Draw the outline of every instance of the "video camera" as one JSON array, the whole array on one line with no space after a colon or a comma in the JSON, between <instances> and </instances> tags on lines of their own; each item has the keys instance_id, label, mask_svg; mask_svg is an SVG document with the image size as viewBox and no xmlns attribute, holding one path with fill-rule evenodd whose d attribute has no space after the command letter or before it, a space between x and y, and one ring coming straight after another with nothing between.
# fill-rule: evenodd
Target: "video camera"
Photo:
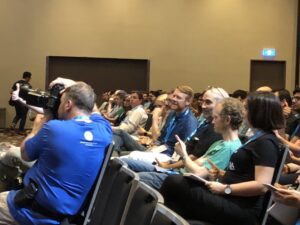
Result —
<instances>
[{"instance_id":1,"label":"video camera","mask_svg":"<svg viewBox=\"0 0 300 225\"><path fill-rule=\"evenodd\" d=\"M19 97L25 100L26 100L26 104L47 109L49 109L55 118L57 118L57 113L60 102L60 98L61 96L60 92L64 89L64 85L60 84L57 84L52 87L49 91L49 92L38 90L31 89L29 85L28 84L24 84L20 86L20 88Z\"/></svg>"}]
</instances>

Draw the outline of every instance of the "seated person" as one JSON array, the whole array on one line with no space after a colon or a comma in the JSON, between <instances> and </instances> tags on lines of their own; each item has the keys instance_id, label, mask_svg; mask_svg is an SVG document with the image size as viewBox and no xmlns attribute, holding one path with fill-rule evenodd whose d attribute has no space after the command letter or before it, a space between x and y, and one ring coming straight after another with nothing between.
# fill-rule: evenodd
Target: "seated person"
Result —
<instances>
[{"instance_id":1,"label":"seated person","mask_svg":"<svg viewBox=\"0 0 300 225\"><path fill-rule=\"evenodd\" d=\"M161 134L154 146L150 148L147 152L139 151L132 151L129 155L123 157L128 157L144 161L151 163L155 161L155 158L160 158L160 160L165 161L169 160L174 152L174 146L176 142L175 134L179 135L184 141L197 130L197 121L195 117L189 108L193 95L193 91L190 87L186 86L179 86L174 90L170 104L170 108L174 111L169 114L166 122L164 127L162 129ZM123 141L122 134L117 137L120 139L126 144L127 144L124 139ZM144 149L137 149L140 150L146 150Z\"/></svg>"},{"instance_id":2,"label":"seated person","mask_svg":"<svg viewBox=\"0 0 300 225\"><path fill-rule=\"evenodd\" d=\"M0 224L20 224L24 225L41 224L45 225L56 224L60 224L60 221L67 216L75 215L79 210L92 186L95 181L104 159L106 147L111 143L112 137L112 132L109 123L97 113L92 113L95 108L95 101L96 97L92 88L84 82L76 82L66 79L59 78L50 84L52 86L56 83L64 84L66 88L61 96L59 106L57 110L59 119L51 119L51 115L46 112L44 116L39 115L35 120L32 131L24 140L21 145L21 155L24 161L30 161L37 160L34 164L26 173L24 179L24 188L21 190L15 190L0 193Z\"/></svg>"},{"instance_id":3,"label":"seated person","mask_svg":"<svg viewBox=\"0 0 300 225\"><path fill-rule=\"evenodd\" d=\"M158 138L160 136L162 127L163 127L170 112L169 102L171 97L171 93L170 95L166 94L162 94L156 98L154 108L150 115L151 117L151 126L148 131L141 127L138 129L139 139L138 141L143 145L148 146L152 145Z\"/></svg>"},{"instance_id":4,"label":"seated person","mask_svg":"<svg viewBox=\"0 0 300 225\"><path fill-rule=\"evenodd\" d=\"M133 150L145 150L146 148L145 146L149 147L153 145L157 140L161 133L161 130L165 123L168 116L170 112L169 102L171 97L171 93L170 95L166 94L163 94L157 98L155 102L156 106L152 113L152 124L148 132L144 128L140 127L138 129L138 137L130 135L126 132L121 130L114 133L119 135L123 142L123 146L122 146L124 150L132 151Z\"/></svg>"},{"instance_id":5,"label":"seated person","mask_svg":"<svg viewBox=\"0 0 300 225\"><path fill-rule=\"evenodd\" d=\"M122 116L125 111L124 106L123 108L125 98L127 94L126 92L122 91L119 90L115 95L114 93L113 102L114 100L114 105L109 113L103 113L103 117L108 120L111 124L115 124L118 119Z\"/></svg>"},{"instance_id":6,"label":"seated person","mask_svg":"<svg viewBox=\"0 0 300 225\"><path fill-rule=\"evenodd\" d=\"M132 109L127 112L126 116L122 121L119 126L115 126L111 128L113 128L113 132L120 130L126 131L130 134L136 134L138 127L143 127L146 123L148 117L142 105L143 97L141 92L137 91L132 91L130 97L130 102ZM115 144L118 145L118 140L115 140Z\"/></svg>"},{"instance_id":7,"label":"seated person","mask_svg":"<svg viewBox=\"0 0 300 225\"><path fill-rule=\"evenodd\" d=\"M228 165L230 157L241 145L241 143L238 137L238 129L243 120L243 115L244 107L238 100L230 98L225 98L216 105L214 112L214 117L213 122L215 131L221 133L224 139L214 142L203 156L193 161L188 155L184 142L177 136L178 141L175 146L175 151L180 155L184 162L185 170L163 170L153 165L148 166L139 164L139 161L135 161L128 159L122 159L128 164L129 168L139 172L140 180L153 187L159 189L165 178L170 174L176 173L192 172L203 177L207 177L211 168L210 164L208 162L209 159L220 168L225 169Z\"/></svg>"},{"instance_id":8,"label":"seated person","mask_svg":"<svg viewBox=\"0 0 300 225\"><path fill-rule=\"evenodd\" d=\"M278 171L278 165L281 161L280 156L279 143L273 132L274 129L280 129L284 127L284 120L281 106L279 100L272 93L266 92L254 92L247 97L247 116L250 127L255 131L254 135L232 155L228 166L225 171L221 171L214 166L213 170L215 175L218 177L219 181L210 181L203 183L178 175L172 175L167 177L160 190L165 200L165 205L173 210L188 220L199 220L209 222L214 224L231 225L235 224L252 225L258 224L264 211L264 202L269 199L269 195L265 195L267 190L263 184L267 184L274 183L274 179Z\"/></svg>"}]
</instances>

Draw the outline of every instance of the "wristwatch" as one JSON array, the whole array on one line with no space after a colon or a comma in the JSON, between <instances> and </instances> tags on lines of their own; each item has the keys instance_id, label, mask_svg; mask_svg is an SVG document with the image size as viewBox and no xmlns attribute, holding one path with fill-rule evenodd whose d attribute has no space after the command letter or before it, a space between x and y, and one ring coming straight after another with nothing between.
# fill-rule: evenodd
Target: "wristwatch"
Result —
<instances>
[{"instance_id":1,"label":"wristwatch","mask_svg":"<svg viewBox=\"0 0 300 225\"><path fill-rule=\"evenodd\" d=\"M227 184L224 190L224 192L227 196L228 195L232 193L232 190L229 184Z\"/></svg>"}]
</instances>

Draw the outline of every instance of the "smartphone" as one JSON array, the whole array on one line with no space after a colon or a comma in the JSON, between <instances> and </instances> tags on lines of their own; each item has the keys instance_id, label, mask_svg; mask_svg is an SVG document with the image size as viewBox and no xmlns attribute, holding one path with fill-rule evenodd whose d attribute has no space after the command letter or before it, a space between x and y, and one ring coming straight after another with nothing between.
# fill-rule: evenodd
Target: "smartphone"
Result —
<instances>
[{"instance_id":1,"label":"smartphone","mask_svg":"<svg viewBox=\"0 0 300 225\"><path fill-rule=\"evenodd\" d=\"M278 191L278 189L274 186L273 185L264 183L263 185L269 190L275 192L273 191Z\"/></svg>"}]
</instances>

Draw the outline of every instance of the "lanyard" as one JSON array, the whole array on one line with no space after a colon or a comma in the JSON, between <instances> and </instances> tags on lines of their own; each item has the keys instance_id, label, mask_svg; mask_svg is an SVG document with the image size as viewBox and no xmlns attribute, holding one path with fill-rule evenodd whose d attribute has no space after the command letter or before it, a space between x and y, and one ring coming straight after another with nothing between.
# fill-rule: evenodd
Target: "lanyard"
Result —
<instances>
[{"instance_id":1,"label":"lanyard","mask_svg":"<svg viewBox=\"0 0 300 225\"><path fill-rule=\"evenodd\" d=\"M290 135L290 140L295 136L298 131L300 127L300 126L299 122L298 124L294 130L291 136Z\"/></svg>"},{"instance_id":2,"label":"lanyard","mask_svg":"<svg viewBox=\"0 0 300 225\"><path fill-rule=\"evenodd\" d=\"M92 122L91 121L89 116L77 116L73 118L73 120L78 121Z\"/></svg>"},{"instance_id":3,"label":"lanyard","mask_svg":"<svg viewBox=\"0 0 300 225\"><path fill-rule=\"evenodd\" d=\"M184 117L188 115L189 111L188 107L186 110L179 115L177 117L176 113L175 113L168 126L166 130L166 134L163 140L163 143L166 143L168 140L175 127L177 123L179 118L182 117Z\"/></svg>"},{"instance_id":4,"label":"lanyard","mask_svg":"<svg viewBox=\"0 0 300 225\"><path fill-rule=\"evenodd\" d=\"M259 138L265 134L265 132L260 130L260 131L257 132L246 141L240 148L241 148L253 141Z\"/></svg>"},{"instance_id":5,"label":"lanyard","mask_svg":"<svg viewBox=\"0 0 300 225\"><path fill-rule=\"evenodd\" d=\"M186 141L190 141L192 138L197 132L198 131L201 129L202 129L208 126L209 124L210 123L206 120L204 120L200 122L197 127L186 140Z\"/></svg>"}]
</instances>

